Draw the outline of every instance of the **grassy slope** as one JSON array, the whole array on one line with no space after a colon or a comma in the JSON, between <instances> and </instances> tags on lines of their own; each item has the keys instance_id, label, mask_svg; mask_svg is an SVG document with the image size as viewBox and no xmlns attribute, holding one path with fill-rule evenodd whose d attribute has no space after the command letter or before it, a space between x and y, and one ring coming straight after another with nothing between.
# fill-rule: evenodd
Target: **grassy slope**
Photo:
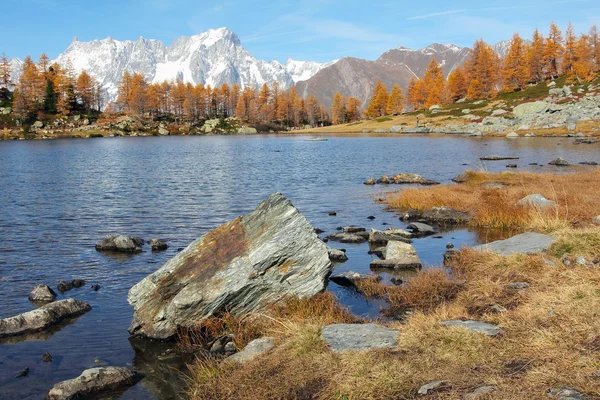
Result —
<instances>
[{"instance_id":1,"label":"grassy slope","mask_svg":"<svg viewBox=\"0 0 600 400\"><path fill-rule=\"evenodd\" d=\"M415 127L417 115L421 125L434 126L443 126L447 124L466 124L465 119L455 117L464 116L463 110L467 109L471 110L470 114L482 119L490 114L492 109L499 103L505 103L509 108L520 104L545 99L548 95L549 89L545 81L521 91L509 93L499 93L495 99L478 104L473 101L467 101L463 103L456 103L443 107L440 113L434 114L427 110L421 110L397 116L390 116L388 120L381 122L374 120L365 120L354 123L296 131L292 133L360 133L365 130L372 131L379 129L389 129L393 126L400 125ZM592 123L583 122L578 125L578 131L597 134L600 129L600 122ZM556 87L563 87L566 83L566 78L562 77L556 80ZM543 133L565 133L560 130L554 129L544 129ZM587 88L590 84L584 84L580 87ZM600 78L593 82L599 85ZM576 84L574 93L580 86ZM535 129L530 131L536 133ZM492 134L499 136L503 134Z\"/></svg>"}]
</instances>

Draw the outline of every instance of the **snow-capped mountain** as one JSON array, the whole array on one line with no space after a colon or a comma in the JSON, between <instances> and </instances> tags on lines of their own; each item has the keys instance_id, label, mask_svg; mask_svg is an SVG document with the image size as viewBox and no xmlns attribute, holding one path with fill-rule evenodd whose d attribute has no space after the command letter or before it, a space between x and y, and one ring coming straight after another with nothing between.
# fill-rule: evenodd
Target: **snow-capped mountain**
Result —
<instances>
[{"instance_id":1,"label":"snow-capped mountain","mask_svg":"<svg viewBox=\"0 0 600 400\"><path fill-rule=\"evenodd\" d=\"M254 58L242 45L238 36L227 28L220 28L189 37L181 37L168 46L157 40L141 38L135 41L120 41L109 38L87 42L80 42L75 38L65 52L59 55L55 61L64 66L71 65L76 74L84 70L100 82L107 94L107 100L112 101L116 99L119 82L125 72L141 72L150 82L181 79L185 82L215 86L220 86L224 83L232 84L236 83L243 87L258 87L266 83L270 85L276 81L285 89L302 80L308 79L330 63L323 64L290 60L284 65L276 61L265 61ZM14 65L15 81L20 71L20 65Z\"/></svg>"}]
</instances>

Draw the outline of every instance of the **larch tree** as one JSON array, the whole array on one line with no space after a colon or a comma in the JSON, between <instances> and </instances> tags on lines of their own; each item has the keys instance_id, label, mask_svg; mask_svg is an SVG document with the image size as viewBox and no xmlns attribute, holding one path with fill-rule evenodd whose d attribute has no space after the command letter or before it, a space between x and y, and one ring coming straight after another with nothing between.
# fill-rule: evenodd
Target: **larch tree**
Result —
<instances>
[{"instance_id":1,"label":"larch tree","mask_svg":"<svg viewBox=\"0 0 600 400\"><path fill-rule=\"evenodd\" d=\"M269 87L267 83L264 83L259 92L257 98L258 115L259 115L261 120L266 121L269 119L270 109L270 102L271 92Z\"/></svg>"},{"instance_id":2,"label":"larch tree","mask_svg":"<svg viewBox=\"0 0 600 400\"><path fill-rule=\"evenodd\" d=\"M586 35L582 35L577 41L575 47L573 58L573 62L571 75L571 79L578 81L580 83L583 81L590 81L594 79L594 64L592 48L590 37Z\"/></svg>"},{"instance_id":3,"label":"larch tree","mask_svg":"<svg viewBox=\"0 0 600 400\"><path fill-rule=\"evenodd\" d=\"M567 29L565 32L564 46L562 55L561 68L562 73L573 76L573 68L575 60L575 55L577 42L577 38L572 25L570 21Z\"/></svg>"},{"instance_id":4,"label":"larch tree","mask_svg":"<svg viewBox=\"0 0 600 400\"><path fill-rule=\"evenodd\" d=\"M460 65L453 71L449 74L447 83L449 95L452 101L457 101L466 97L468 88L468 82L464 65Z\"/></svg>"},{"instance_id":5,"label":"larch tree","mask_svg":"<svg viewBox=\"0 0 600 400\"><path fill-rule=\"evenodd\" d=\"M132 82L132 78L131 74L126 70L121 79L120 84L118 88L117 95L117 103L119 107L123 110L129 110L131 98Z\"/></svg>"},{"instance_id":6,"label":"larch tree","mask_svg":"<svg viewBox=\"0 0 600 400\"><path fill-rule=\"evenodd\" d=\"M76 84L77 94L78 99L82 106L84 110L88 110L92 107L94 86L91 76L85 71L82 71L78 77Z\"/></svg>"},{"instance_id":7,"label":"larch tree","mask_svg":"<svg viewBox=\"0 0 600 400\"><path fill-rule=\"evenodd\" d=\"M529 81L536 83L543 81L545 76L544 69L544 46L545 38L538 32L540 31L536 28L533 35L531 44L528 49L527 54L528 77Z\"/></svg>"},{"instance_id":8,"label":"larch tree","mask_svg":"<svg viewBox=\"0 0 600 400\"><path fill-rule=\"evenodd\" d=\"M10 63L5 53L0 54L0 88L8 89L12 84L11 75L12 71Z\"/></svg>"},{"instance_id":9,"label":"larch tree","mask_svg":"<svg viewBox=\"0 0 600 400\"><path fill-rule=\"evenodd\" d=\"M344 100L340 93L336 92L333 99L331 115L332 119L332 124L337 125L345 122L342 115L342 111L345 107Z\"/></svg>"},{"instance_id":10,"label":"larch tree","mask_svg":"<svg viewBox=\"0 0 600 400\"><path fill-rule=\"evenodd\" d=\"M389 97L386 109L386 114L398 115L402 113L404 108L404 103L405 99L403 91L401 87L397 84L395 84L392 89Z\"/></svg>"},{"instance_id":11,"label":"larch tree","mask_svg":"<svg viewBox=\"0 0 600 400\"><path fill-rule=\"evenodd\" d=\"M559 63L563 55L563 40L562 33L556 24L553 22L550 27L549 33L544 45L544 63L546 76L552 78L558 77L560 73Z\"/></svg>"},{"instance_id":12,"label":"larch tree","mask_svg":"<svg viewBox=\"0 0 600 400\"><path fill-rule=\"evenodd\" d=\"M142 115L146 110L148 95L148 85L144 76L141 73L135 72L131 78L131 84L129 98L129 111L139 115Z\"/></svg>"},{"instance_id":13,"label":"larch tree","mask_svg":"<svg viewBox=\"0 0 600 400\"><path fill-rule=\"evenodd\" d=\"M26 108L29 113L34 113L39 109L43 101L45 91L46 83L43 79L36 66L28 55L24 61L22 67L22 72L20 77L18 86Z\"/></svg>"},{"instance_id":14,"label":"larch tree","mask_svg":"<svg viewBox=\"0 0 600 400\"><path fill-rule=\"evenodd\" d=\"M442 67L433 56L428 66L424 75L423 81L425 101L425 107L430 107L434 105L443 105L447 103L446 79Z\"/></svg>"},{"instance_id":15,"label":"larch tree","mask_svg":"<svg viewBox=\"0 0 600 400\"><path fill-rule=\"evenodd\" d=\"M600 39L597 27L596 25L593 25L590 30L588 35L590 47L590 51L592 60L593 67L593 71L596 72L600 71Z\"/></svg>"},{"instance_id":16,"label":"larch tree","mask_svg":"<svg viewBox=\"0 0 600 400\"><path fill-rule=\"evenodd\" d=\"M37 66L44 80L48 77L46 75L50 66L50 60L48 56L44 53L42 53L38 60Z\"/></svg>"},{"instance_id":17,"label":"larch tree","mask_svg":"<svg viewBox=\"0 0 600 400\"><path fill-rule=\"evenodd\" d=\"M348 97L347 114L347 118L349 122L359 121L361 118L361 103L359 99L354 97L350 97L349 99Z\"/></svg>"},{"instance_id":18,"label":"larch tree","mask_svg":"<svg viewBox=\"0 0 600 400\"><path fill-rule=\"evenodd\" d=\"M384 116L386 113L387 106L389 95L386 87L381 80L378 80L372 93L370 102L367 108L366 113L368 117L373 118Z\"/></svg>"},{"instance_id":19,"label":"larch tree","mask_svg":"<svg viewBox=\"0 0 600 400\"><path fill-rule=\"evenodd\" d=\"M529 67L527 63L527 48L522 38L517 34L515 34L512 39L508 52L502 66L501 72L502 90L506 92L511 92L516 90L520 90L526 87L529 79Z\"/></svg>"},{"instance_id":20,"label":"larch tree","mask_svg":"<svg viewBox=\"0 0 600 400\"><path fill-rule=\"evenodd\" d=\"M467 95L468 98L473 100L484 99L489 99L495 96L497 92L497 88L499 71L499 58L496 52L486 43L481 39L476 41L469 57L466 63L467 72L470 80Z\"/></svg>"}]
</instances>

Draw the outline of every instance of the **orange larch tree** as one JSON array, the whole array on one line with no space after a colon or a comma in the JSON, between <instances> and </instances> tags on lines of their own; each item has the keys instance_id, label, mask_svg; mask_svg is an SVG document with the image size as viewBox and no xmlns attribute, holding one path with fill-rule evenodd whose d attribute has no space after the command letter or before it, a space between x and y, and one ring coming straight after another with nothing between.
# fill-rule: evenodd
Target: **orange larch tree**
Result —
<instances>
[{"instance_id":1,"label":"orange larch tree","mask_svg":"<svg viewBox=\"0 0 600 400\"><path fill-rule=\"evenodd\" d=\"M527 63L527 54L528 50L522 38L517 34L515 34L511 41L510 47L502 66L501 72L502 90L506 92L511 92L516 90L520 90L526 87L529 79L529 69Z\"/></svg>"},{"instance_id":2,"label":"orange larch tree","mask_svg":"<svg viewBox=\"0 0 600 400\"><path fill-rule=\"evenodd\" d=\"M499 73L499 58L496 52L486 43L481 39L476 41L469 57L466 63L466 66L469 78L469 85L467 95L468 98L473 100L482 99L489 99L495 96L497 92L497 88Z\"/></svg>"},{"instance_id":3,"label":"orange larch tree","mask_svg":"<svg viewBox=\"0 0 600 400\"><path fill-rule=\"evenodd\" d=\"M397 84L395 84L392 89L388 101L386 108L386 113L390 115L398 115L402 113L404 108L404 103L405 99L404 94L401 87Z\"/></svg>"},{"instance_id":4,"label":"orange larch tree","mask_svg":"<svg viewBox=\"0 0 600 400\"><path fill-rule=\"evenodd\" d=\"M534 83L540 82L544 80L544 46L545 38L538 32L540 31L536 28L533 35L531 44L528 49L527 54L528 80Z\"/></svg>"},{"instance_id":5,"label":"orange larch tree","mask_svg":"<svg viewBox=\"0 0 600 400\"><path fill-rule=\"evenodd\" d=\"M558 77L560 73L559 63L563 55L563 42L562 33L556 24L553 22L550 27L549 33L544 45L544 64L546 76L552 78Z\"/></svg>"},{"instance_id":6,"label":"orange larch tree","mask_svg":"<svg viewBox=\"0 0 600 400\"><path fill-rule=\"evenodd\" d=\"M572 76L573 74L573 67L575 60L575 55L577 42L577 38L572 25L570 21L568 27L565 33L565 38L563 51L562 56L561 65L561 69L562 73Z\"/></svg>"},{"instance_id":7,"label":"orange larch tree","mask_svg":"<svg viewBox=\"0 0 600 400\"><path fill-rule=\"evenodd\" d=\"M425 107L430 107L434 105L443 105L448 103L448 96L446 88L446 81L444 73L441 66L434 57L431 60L424 75L423 81L425 100Z\"/></svg>"},{"instance_id":8,"label":"orange larch tree","mask_svg":"<svg viewBox=\"0 0 600 400\"><path fill-rule=\"evenodd\" d=\"M449 74L447 83L449 95L452 101L457 101L466 97L468 88L468 83L465 69L464 65L459 65L456 69Z\"/></svg>"},{"instance_id":9,"label":"orange larch tree","mask_svg":"<svg viewBox=\"0 0 600 400\"><path fill-rule=\"evenodd\" d=\"M385 115L389 96L388 92L386 87L381 80L378 80L373 90L369 104L367 108L366 115L371 118L375 118L380 117Z\"/></svg>"}]
</instances>

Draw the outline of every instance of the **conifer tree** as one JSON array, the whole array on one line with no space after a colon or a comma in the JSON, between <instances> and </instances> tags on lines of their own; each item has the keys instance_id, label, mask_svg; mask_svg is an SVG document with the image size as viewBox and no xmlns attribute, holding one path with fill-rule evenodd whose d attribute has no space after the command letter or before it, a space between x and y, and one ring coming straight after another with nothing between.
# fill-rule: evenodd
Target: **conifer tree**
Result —
<instances>
[{"instance_id":1,"label":"conifer tree","mask_svg":"<svg viewBox=\"0 0 600 400\"><path fill-rule=\"evenodd\" d=\"M592 48L590 37L583 35L577 40L574 52L572 70L570 79L578 81L580 83L583 81L590 81L594 79L594 64Z\"/></svg>"},{"instance_id":2,"label":"conifer tree","mask_svg":"<svg viewBox=\"0 0 600 400\"><path fill-rule=\"evenodd\" d=\"M378 80L372 93L370 102L367 108L366 113L368 117L373 118L384 116L386 112L389 95L386 87L381 80Z\"/></svg>"},{"instance_id":3,"label":"conifer tree","mask_svg":"<svg viewBox=\"0 0 600 400\"><path fill-rule=\"evenodd\" d=\"M126 70L121 79L120 84L118 88L117 103L119 107L123 110L129 110L131 98L132 82L132 78L131 74Z\"/></svg>"},{"instance_id":4,"label":"conifer tree","mask_svg":"<svg viewBox=\"0 0 600 400\"><path fill-rule=\"evenodd\" d=\"M501 72L502 86L502 90L506 92L510 92L523 89L527 84L529 76L529 67L526 62L527 49L521 37L517 33L512 38L509 50L503 64Z\"/></svg>"},{"instance_id":5,"label":"conifer tree","mask_svg":"<svg viewBox=\"0 0 600 400\"><path fill-rule=\"evenodd\" d=\"M590 30L588 35L592 62L592 67L594 72L600 72L600 39L597 27L596 25L593 25Z\"/></svg>"},{"instance_id":6,"label":"conifer tree","mask_svg":"<svg viewBox=\"0 0 600 400\"><path fill-rule=\"evenodd\" d=\"M332 112L331 111L332 120L332 124L337 125L345 122L342 118L342 110L344 106L344 101L340 93L336 92L333 99Z\"/></svg>"},{"instance_id":7,"label":"conifer tree","mask_svg":"<svg viewBox=\"0 0 600 400\"><path fill-rule=\"evenodd\" d=\"M565 37L564 48L562 55L561 69L562 73L569 75L573 75L573 67L575 60L575 53L576 51L577 39L572 25L570 21L568 27L565 33Z\"/></svg>"},{"instance_id":8,"label":"conifer tree","mask_svg":"<svg viewBox=\"0 0 600 400\"><path fill-rule=\"evenodd\" d=\"M434 105L443 105L447 103L446 80L441 65L436 60L434 56L430 62L425 73L422 84L423 86L425 101L425 107L430 107Z\"/></svg>"},{"instance_id":9,"label":"conifer tree","mask_svg":"<svg viewBox=\"0 0 600 400\"><path fill-rule=\"evenodd\" d=\"M397 115L402 113L404 108L404 104L405 98L403 92L401 88L397 83L393 87L389 97L386 109L386 113L389 114Z\"/></svg>"},{"instance_id":10,"label":"conifer tree","mask_svg":"<svg viewBox=\"0 0 600 400\"><path fill-rule=\"evenodd\" d=\"M497 92L497 87L499 71L499 58L496 52L486 43L481 39L476 41L469 57L466 63L466 66L470 82L467 94L468 98L473 100L484 99L489 99L495 96Z\"/></svg>"},{"instance_id":11,"label":"conifer tree","mask_svg":"<svg viewBox=\"0 0 600 400\"><path fill-rule=\"evenodd\" d=\"M10 63L6 54L2 53L0 56L0 88L8 89L12 84L11 76L11 72L12 72Z\"/></svg>"},{"instance_id":12,"label":"conifer tree","mask_svg":"<svg viewBox=\"0 0 600 400\"><path fill-rule=\"evenodd\" d=\"M56 94L54 90L54 85L52 80L48 78L45 92L44 101L44 112L47 114L57 114L57 101Z\"/></svg>"},{"instance_id":13,"label":"conifer tree","mask_svg":"<svg viewBox=\"0 0 600 400\"><path fill-rule=\"evenodd\" d=\"M545 38L538 32L540 31L536 28L533 35L531 44L528 49L527 54L528 80L534 83L540 82L544 80L544 46Z\"/></svg>"},{"instance_id":14,"label":"conifer tree","mask_svg":"<svg viewBox=\"0 0 600 400\"><path fill-rule=\"evenodd\" d=\"M92 79L86 71L82 71L77 80L76 85L77 92L77 96L84 110L86 111L90 109L92 104L93 98L93 84Z\"/></svg>"},{"instance_id":15,"label":"conifer tree","mask_svg":"<svg viewBox=\"0 0 600 400\"><path fill-rule=\"evenodd\" d=\"M349 122L359 121L361 117L361 111L360 109L361 105L360 100L354 97L350 97L349 99L348 97L347 114L347 118Z\"/></svg>"},{"instance_id":16,"label":"conifer tree","mask_svg":"<svg viewBox=\"0 0 600 400\"><path fill-rule=\"evenodd\" d=\"M452 101L457 101L466 97L467 93L468 85L465 68L464 69L464 65L460 65L453 71L452 71L448 77L448 81L447 83L449 95Z\"/></svg>"},{"instance_id":17,"label":"conifer tree","mask_svg":"<svg viewBox=\"0 0 600 400\"><path fill-rule=\"evenodd\" d=\"M551 78L555 78L559 76L560 71L559 66L559 62L563 55L563 42L562 33L554 22L550 26L549 34L544 44L544 63L546 75Z\"/></svg>"}]
</instances>

